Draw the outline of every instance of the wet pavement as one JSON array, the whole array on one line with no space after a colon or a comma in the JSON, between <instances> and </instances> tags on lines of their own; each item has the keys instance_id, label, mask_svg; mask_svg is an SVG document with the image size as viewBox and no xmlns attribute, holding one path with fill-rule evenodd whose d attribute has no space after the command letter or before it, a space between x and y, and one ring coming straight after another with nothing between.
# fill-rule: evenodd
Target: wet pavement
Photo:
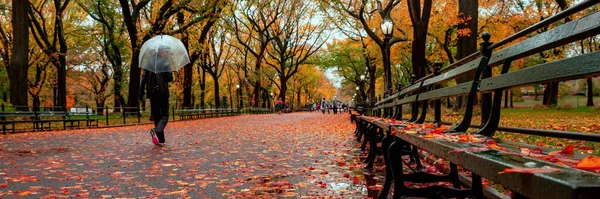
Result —
<instances>
[{"instance_id":1,"label":"wet pavement","mask_svg":"<svg viewBox=\"0 0 600 199\"><path fill-rule=\"evenodd\" d=\"M167 146L158 147L151 144L148 125L115 128L15 134L0 136L0 198L16 198L20 197L43 198L80 198L122 197L137 198L157 197L164 198L251 198L366 198L375 196L383 179L381 160L375 165L376 171L365 172L360 160L362 155L353 134L354 124L350 123L348 114L339 115L303 112L286 114L252 115L173 122L166 129Z\"/></svg>"}]
</instances>

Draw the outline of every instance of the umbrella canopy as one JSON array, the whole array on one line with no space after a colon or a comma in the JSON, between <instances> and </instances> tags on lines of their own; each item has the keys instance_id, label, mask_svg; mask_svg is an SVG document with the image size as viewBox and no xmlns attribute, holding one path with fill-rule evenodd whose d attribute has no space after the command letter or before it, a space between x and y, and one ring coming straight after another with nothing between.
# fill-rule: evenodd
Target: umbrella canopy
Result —
<instances>
[{"instance_id":1,"label":"umbrella canopy","mask_svg":"<svg viewBox=\"0 0 600 199\"><path fill-rule=\"evenodd\" d=\"M179 39L166 35L157 35L144 43L140 51L139 67L156 73L177 71L184 66L190 63L188 53L183 43Z\"/></svg>"}]
</instances>

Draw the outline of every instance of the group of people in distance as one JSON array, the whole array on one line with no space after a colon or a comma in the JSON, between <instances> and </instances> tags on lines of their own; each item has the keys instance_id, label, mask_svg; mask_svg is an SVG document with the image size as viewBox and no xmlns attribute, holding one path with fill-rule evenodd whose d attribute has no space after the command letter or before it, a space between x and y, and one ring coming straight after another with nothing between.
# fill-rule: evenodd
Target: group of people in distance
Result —
<instances>
[{"instance_id":1,"label":"group of people in distance","mask_svg":"<svg viewBox=\"0 0 600 199\"><path fill-rule=\"evenodd\" d=\"M316 106L316 110L321 110L322 113L325 114L325 112L330 113L330 110L334 111L333 112L333 114L337 114L339 110L340 111L346 111L348 107L345 103L343 103L340 101L335 97L330 101L332 102L328 102L324 96L320 103L317 103ZM311 109L312 111L312 106Z\"/></svg>"}]
</instances>

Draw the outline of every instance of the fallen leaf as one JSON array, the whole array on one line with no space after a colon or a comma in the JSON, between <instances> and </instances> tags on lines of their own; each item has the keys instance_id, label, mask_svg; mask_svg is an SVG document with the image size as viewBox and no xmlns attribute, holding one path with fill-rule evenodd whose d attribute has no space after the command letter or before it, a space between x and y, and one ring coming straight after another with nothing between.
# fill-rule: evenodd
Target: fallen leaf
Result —
<instances>
[{"instance_id":1,"label":"fallen leaf","mask_svg":"<svg viewBox=\"0 0 600 199\"><path fill-rule=\"evenodd\" d=\"M600 158L595 156L587 156L587 157L583 159L573 167L576 168L584 170L596 170L600 169Z\"/></svg>"}]
</instances>

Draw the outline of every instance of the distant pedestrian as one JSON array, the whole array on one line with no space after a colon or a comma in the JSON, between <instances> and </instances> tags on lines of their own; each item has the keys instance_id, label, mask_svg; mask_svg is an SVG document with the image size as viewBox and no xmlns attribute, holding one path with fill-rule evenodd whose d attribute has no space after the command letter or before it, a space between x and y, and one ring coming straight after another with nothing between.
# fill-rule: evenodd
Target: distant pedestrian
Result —
<instances>
[{"instance_id":1,"label":"distant pedestrian","mask_svg":"<svg viewBox=\"0 0 600 199\"><path fill-rule=\"evenodd\" d=\"M283 109L283 103L281 98L279 98L276 104L276 108L278 112L278 114L281 114L281 110Z\"/></svg>"},{"instance_id":2,"label":"distant pedestrian","mask_svg":"<svg viewBox=\"0 0 600 199\"><path fill-rule=\"evenodd\" d=\"M338 110L338 102L336 97L335 96L332 100L333 112L335 114L337 114Z\"/></svg>"},{"instance_id":3,"label":"distant pedestrian","mask_svg":"<svg viewBox=\"0 0 600 199\"><path fill-rule=\"evenodd\" d=\"M324 115L325 113L325 112L327 108L328 105L327 104L326 98L324 96L322 100L320 103L321 110Z\"/></svg>"}]
</instances>

